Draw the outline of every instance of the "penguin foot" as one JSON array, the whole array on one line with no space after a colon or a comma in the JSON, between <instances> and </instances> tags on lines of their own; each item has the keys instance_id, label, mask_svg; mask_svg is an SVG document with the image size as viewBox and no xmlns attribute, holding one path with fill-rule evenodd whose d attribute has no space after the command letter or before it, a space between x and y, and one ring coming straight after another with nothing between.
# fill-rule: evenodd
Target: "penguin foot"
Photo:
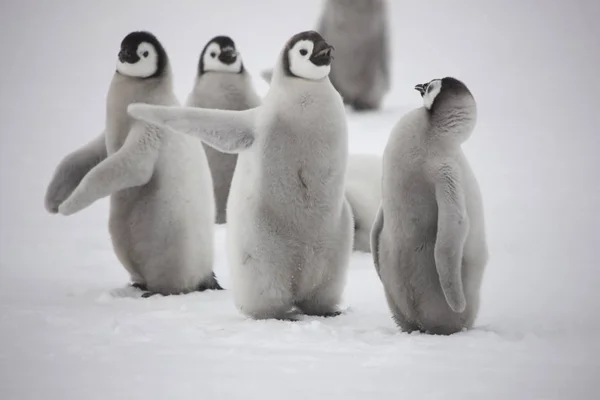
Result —
<instances>
[{"instance_id":1,"label":"penguin foot","mask_svg":"<svg viewBox=\"0 0 600 400\"><path fill-rule=\"evenodd\" d=\"M215 273L213 272L211 276L207 279L199 284L196 290L200 292L207 290L224 290L224 288L220 286L220 285L217 280Z\"/></svg>"},{"instance_id":2,"label":"penguin foot","mask_svg":"<svg viewBox=\"0 0 600 400\"><path fill-rule=\"evenodd\" d=\"M342 315L342 312L340 311L331 311L333 312L314 313L305 313L305 315L322 317L327 318L336 317Z\"/></svg>"},{"instance_id":3,"label":"penguin foot","mask_svg":"<svg viewBox=\"0 0 600 400\"><path fill-rule=\"evenodd\" d=\"M148 298L158 294L157 292L153 292L145 291L147 292L143 293L141 297L144 298Z\"/></svg>"},{"instance_id":4,"label":"penguin foot","mask_svg":"<svg viewBox=\"0 0 600 400\"><path fill-rule=\"evenodd\" d=\"M377 107L367 102L365 102L360 100L356 100L350 103L350 104L355 111L370 111L375 110L379 107Z\"/></svg>"},{"instance_id":5,"label":"penguin foot","mask_svg":"<svg viewBox=\"0 0 600 400\"><path fill-rule=\"evenodd\" d=\"M130 287L138 289L142 291L146 291L148 290L146 285L142 283L135 282L130 284Z\"/></svg>"}]
</instances>

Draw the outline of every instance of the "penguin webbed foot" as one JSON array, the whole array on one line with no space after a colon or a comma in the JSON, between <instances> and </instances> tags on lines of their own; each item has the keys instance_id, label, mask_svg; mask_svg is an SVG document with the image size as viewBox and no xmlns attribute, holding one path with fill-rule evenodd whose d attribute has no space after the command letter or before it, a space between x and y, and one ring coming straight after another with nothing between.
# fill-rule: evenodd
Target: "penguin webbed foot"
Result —
<instances>
[{"instance_id":1,"label":"penguin webbed foot","mask_svg":"<svg viewBox=\"0 0 600 400\"><path fill-rule=\"evenodd\" d=\"M332 311L328 312L320 312L306 313L306 312L303 314L310 316L314 316L326 318L330 318L339 316L343 314L342 311Z\"/></svg>"},{"instance_id":2,"label":"penguin webbed foot","mask_svg":"<svg viewBox=\"0 0 600 400\"><path fill-rule=\"evenodd\" d=\"M145 284L137 282L134 282L130 284L130 287L141 290L142 291L148 291L147 287Z\"/></svg>"},{"instance_id":3,"label":"penguin webbed foot","mask_svg":"<svg viewBox=\"0 0 600 400\"><path fill-rule=\"evenodd\" d=\"M157 294L159 293L150 291L149 290L146 284L137 282L130 283L130 287L137 289L143 292L141 296L141 298L147 298Z\"/></svg>"},{"instance_id":4,"label":"penguin webbed foot","mask_svg":"<svg viewBox=\"0 0 600 400\"><path fill-rule=\"evenodd\" d=\"M200 283L197 288L196 291L201 292L208 290L225 290L219 283L214 272L213 272L211 276L207 279Z\"/></svg>"}]
</instances>

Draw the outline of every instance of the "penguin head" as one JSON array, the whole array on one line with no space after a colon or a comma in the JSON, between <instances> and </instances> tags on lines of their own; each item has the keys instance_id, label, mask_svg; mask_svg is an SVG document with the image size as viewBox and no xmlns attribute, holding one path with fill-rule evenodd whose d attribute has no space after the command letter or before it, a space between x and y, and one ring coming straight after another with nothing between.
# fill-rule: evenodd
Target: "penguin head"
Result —
<instances>
[{"instance_id":1,"label":"penguin head","mask_svg":"<svg viewBox=\"0 0 600 400\"><path fill-rule=\"evenodd\" d=\"M283 66L285 73L289 76L293 76L304 79L317 81L326 78L330 71L333 58L332 53L334 49L320 34L315 31L306 31L294 35L286 44L283 56Z\"/></svg>"},{"instance_id":2,"label":"penguin head","mask_svg":"<svg viewBox=\"0 0 600 400\"><path fill-rule=\"evenodd\" d=\"M144 31L136 31L130 33L122 40L116 67L118 73L130 77L144 79L157 77L162 75L168 63L168 58L164 49L158 40L152 33Z\"/></svg>"},{"instance_id":3,"label":"penguin head","mask_svg":"<svg viewBox=\"0 0 600 400\"><path fill-rule=\"evenodd\" d=\"M432 111L440 105L452 99L459 100L473 100L473 97L471 93L464 83L457 79L452 77L447 77L440 79L434 79L427 83L422 84L418 84L413 88L421 94L425 108Z\"/></svg>"},{"instance_id":4,"label":"penguin head","mask_svg":"<svg viewBox=\"0 0 600 400\"><path fill-rule=\"evenodd\" d=\"M240 55L236 49L235 44L231 38L227 36L216 36L206 44L200 56L198 72L200 76L206 72L218 72L241 73L244 71L242 60Z\"/></svg>"}]
</instances>

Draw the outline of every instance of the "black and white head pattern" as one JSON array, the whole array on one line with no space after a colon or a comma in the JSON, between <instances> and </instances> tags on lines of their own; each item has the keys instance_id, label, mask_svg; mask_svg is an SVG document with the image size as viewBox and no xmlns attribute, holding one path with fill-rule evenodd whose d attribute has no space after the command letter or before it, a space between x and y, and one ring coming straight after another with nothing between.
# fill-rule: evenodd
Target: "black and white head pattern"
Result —
<instances>
[{"instance_id":1,"label":"black and white head pattern","mask_svg":"<svg viewBox=\"0 0 600 400\"><path fill-rule=\"evenodd\" d=\"M207 43L202 52L200 58L198 71L199 75L212 71L216 72L243 73L243 65L241 57L239 53L236 49L235 44L231 38L227 36L216 36Z\"/></svg>"},{"instance_id":2,"label":"black and white head pattern","mask_svg":"<svg viewBox=\"0 0 600 400\"><path fill-rule=\"evenodd\" d=\"M287 42L283 56L283 66L285 73L289 76L293 76L309 80L320 80L329 75L333 58L332 53L334 49L333 46L329 45L321 35L315 31L305 31L295 35Z\"/></svg>"},{"instance_id":3,"label":"black and white head pattern","mask_svg":"<svg viewBox=\"0 0 600 400\"><path fill-rule=\"evenodd\" d=\"M117 70L120 74L131 77L144 79L157 77L162 75L168 62L168 57L163 47L158 40L152 33L144 31L137 31L129 34L122 40L117 62Z\"/></svg>"},{"instance_id":4,"label":"black and white head pattern","mask_svg":"<svg viewBox=\"0 0 600 400\"><path fill-rule=\"evenodd\" d=\"M418 84L415 86L415 90L419 91L423 99L423 104L428 110L432 110L436 104L449 97L465 94L471 95L470 91L463 82L451 77L446 77L441 79L434 79L427 83L422 84Z\"/></svg>"}]
</instances>

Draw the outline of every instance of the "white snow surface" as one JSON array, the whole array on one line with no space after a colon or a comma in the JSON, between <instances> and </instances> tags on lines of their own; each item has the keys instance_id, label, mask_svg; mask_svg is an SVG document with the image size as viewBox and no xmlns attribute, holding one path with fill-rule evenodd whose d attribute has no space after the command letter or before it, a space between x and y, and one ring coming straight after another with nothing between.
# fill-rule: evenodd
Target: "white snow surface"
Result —
<instances>
[{"instance_id":1,"label":"white snow surface","mask_svg":"<svg viewBox=\"0 0 600 400\"><path fill-rule=\"evenodd\" d=\"M369 254L355 253L352 257L342 316L329 319L306 317L301 322L255 321L243 317L234 307L231 290L142 299L126 286L128 277L113 253L107 228L108 206L107 198L68 218L45 213L42 198L55 166L64 155L90 140L103 129L105 100L121 39L132 30L146 29L155 33L168 52L175 72L176 94L183 100L191 89L200 51L209 39L222 33L233 37L261 95L267 92L258 72L273 65L281 47L293 33L314 28L321 2L313 0L128 1L6 0L0 6L0 340L0 399L371 399L592 399L600 376L600 311L599 202L600 142L598 128L600 5L597 1L548 2L543 0L392 2L391 11L393 46L393 88L380 112L358 114L348 110L351 152L381 153L393 124L407 111L422 104L414 85L452 74L469 85L479 104L479 121L473 136L463 147L480 182L484 199L490 255L482 289L481 311L474 330L447 337L400 333L391 319ZM216 232L216 272L224 287L230 287L224 247L225 227Z\"/></svg>"}]
</instances>

